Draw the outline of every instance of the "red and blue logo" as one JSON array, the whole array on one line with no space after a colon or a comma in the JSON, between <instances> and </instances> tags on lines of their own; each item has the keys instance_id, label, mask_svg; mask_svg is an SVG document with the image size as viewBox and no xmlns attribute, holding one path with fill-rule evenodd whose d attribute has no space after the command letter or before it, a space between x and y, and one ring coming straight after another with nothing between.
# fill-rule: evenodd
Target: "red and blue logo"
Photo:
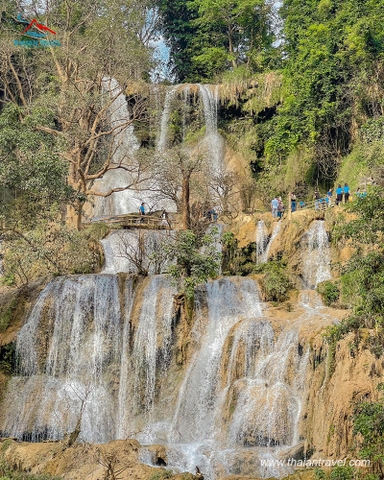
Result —
<instances>
[{"instance_id":1,"label":"red and blue logo","mask_svg":"<svg viewBox=\"0 0 384 480\"><path fill-rule=\"evenodd\" d=\"M39 22L35 19L31 20L33 21L26 20L20 13L17 17L17 21L24 25L26 25L24 29L20 34L24 37L28 37L28 39L19 40L15 40L14 44L18 46L29 47L40 47L61 46L60 41L56 40L48 40L47 34L49 33L56 36L56 32L45 25Z\"/></svg>"}]
</instances>

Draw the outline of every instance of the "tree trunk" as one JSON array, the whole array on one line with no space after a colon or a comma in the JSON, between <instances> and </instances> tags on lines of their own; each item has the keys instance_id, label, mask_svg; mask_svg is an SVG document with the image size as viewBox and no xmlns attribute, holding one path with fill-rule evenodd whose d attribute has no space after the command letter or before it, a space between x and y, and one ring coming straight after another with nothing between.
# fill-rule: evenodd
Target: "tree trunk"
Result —
<instances>
[{"instance_id":1,"label":"tree trunk","mask_svg":"<svg viewBox=\"0 0 384 480\"><path fill-rule=\"evenodd\" d=\"M83 206L82 202L78 201L76 201L76 205L68 205L67 207L66 218L66 223L68 227L72 229L77 229L75 230L80 231L82 227L82 212Z\"/></svg>"},{"instance_id":2,"label":"tree trunk","mask_svg":"<svg viewBox=\"0 0 384 480\"><path fill-rule=\"evenodd\" d=\"M190 223L191 225L190 216L190 173L186 173L183 175L182 188L182 229L186 230L190 229Z\"/></svg>"}]
</instances>

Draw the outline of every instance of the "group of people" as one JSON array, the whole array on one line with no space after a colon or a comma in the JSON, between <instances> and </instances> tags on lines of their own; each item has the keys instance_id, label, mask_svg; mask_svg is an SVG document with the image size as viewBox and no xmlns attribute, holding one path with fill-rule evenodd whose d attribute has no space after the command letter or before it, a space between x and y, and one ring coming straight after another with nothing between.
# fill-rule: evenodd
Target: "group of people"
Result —
<instances>
[{"instance_id":1,"label":"group of people","mask_svg":"<svg viewBox=\"0 0 384 480\"><path fill-rule=\"evenodd\" d=\"M322 209L332 205L332 200L333 190L331 187L323 197L318 190L316 190L313 197L314 201L314 205L316 210ZM350 188L346 182L344 186L338 185L336 192L335 206L341 203L347 203L350 199ZM271 210L273 218L281 218L284 213L285 207L281 197L276 196L271 202ZM299 208L305 208L305 202L303 201L298 202L296 195L292 192L290 192L287 197L290 198L291 212L295 212ZM366 196L365 188L362 192L359 187L356 192L356 196L362 198Z\"/></svg>"},{"instance_id":2,"label":"group of people","mask_svg":"<svg viewBox=\"0 0 384 480\"><path fill-rule=\"evenodd\" d=\"M272 216L275 218L281 219L284 213L285 207L281 197L276 196L271 202L271 206Z\"/></svg>"},{"instance_id":3,"label":"group of people","mask_svg":"<svg viewBox=\"0 0 384 480\"><path fill-rule=\"evenodd\" d=\"M336 198L335 205L339 205L341 203L345 203L349 202L350 192L350 188L346 182L343 188L340 183L336 190Z\"/></svg>"}]
</instances>

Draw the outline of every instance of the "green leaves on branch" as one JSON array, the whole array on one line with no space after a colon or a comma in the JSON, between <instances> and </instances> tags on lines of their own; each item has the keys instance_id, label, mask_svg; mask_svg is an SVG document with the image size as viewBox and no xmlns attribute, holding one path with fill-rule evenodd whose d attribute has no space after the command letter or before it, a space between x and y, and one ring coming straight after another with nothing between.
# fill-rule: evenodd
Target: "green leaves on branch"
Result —
<instances>
[{"instance_id":1,"label":"green leaves on branch","mask_svg":"<svg viewBox=\"0 0 384 480\"><path fill-rule=\"evenodd\" d=\"M200 237L189 230L180 231L175 241L175 243L164 245L166 252L175 259L175 263L169 267L168 272L181 287L181 292L185 294L186 298L190 300L194 298L195 288L209 279L217 276L220 270L221 258L221 254L217 249L218 233L217 229L213 229L211 232Z\"/></svg>"},{"instance_id":2,"label":"green leaves on branch","mask_svg":"<svg viewBox=\"0 0 384 480\"><path fill-rule=\"evenodd\" d=\"M349 207L356 217L355 219L338 224L333 230L332 235L334 241L352 240L357 247L356 253L343 267L342 274L339 282L341 302L354 310L351 315L340 323L329 328L327 335L328 342L333 343L338 341L351 331L357 332L363 328L375 329L375 337L370 346L373 353L378 351L376 347L381 343L384 325L384 201L384 191L383 187L376 186L369 189L368 194L364 197L358 197Z\"/></svg>"},{"instance_id":3,"label":"green leaves on branch","mask_svg":"<svg viewBox=\"0 0 384 480\"><path fill-rule=\"evenodd\" d=\"M360 458L370 460L375 471L382 472L384 459L384 399L382 398L376 402L371 401L356 403L354 407L354 423L353 432L358 445ZM382 392L384 386L382 383L378 385L377 389Z\"/></svg>"},{"instance_id":4,"label":"green leaves on branch","mask_svg":"<svg viewBox=\"0 0 384 480\"><path fill-rule=\"evenodd\" d=\"M198 82L204 79L213 80L215 76L222 74L229 69L234 69L241 65L246 65L253 72L259 71L268 64L272 56L272 44L274 40L269 24L270 7L268 3L263 0L194 0L185 2L178 0L159 0L159 6L163 21L163 29L178 80Z\"/></svg>"},{"instance_id":5,"label":"green leaves on branch","mask_svg":"<svg viewBox=\"0 0 384 480\"><path fill-rule=\"evenodd\" d=\"M47 108L40 107L29 111L14 105L7 105L0 115L0 184L3 194L0 198L0 213L6 221L18 222L30 226L45 214L49 215L53 205L69 199L73 193L66 183L66 178L68 171L68 164L59 156L60 146L56 138L37 128L38 125L50 127L53 122L53 113Z\"/></svg>"}]
</instances>

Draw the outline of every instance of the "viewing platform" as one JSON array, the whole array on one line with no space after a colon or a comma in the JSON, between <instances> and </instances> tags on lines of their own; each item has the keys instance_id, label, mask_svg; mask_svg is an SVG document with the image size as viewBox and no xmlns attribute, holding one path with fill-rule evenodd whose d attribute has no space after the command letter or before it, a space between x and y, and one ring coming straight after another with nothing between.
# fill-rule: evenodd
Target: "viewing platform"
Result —
<instances>
[{"instance_id":1,"label":"viewing platform","mask_svg":"<svg viewBox=\"0 0 384 480\"><path fill-rule=\"evenodd\" d=\"M130 213L126 214L111 216L107 216L95 217L90 223L104 223L115 228L126 229L132 228L149 229L155 229L170 230L175 222L175 215L168 214L168 218L162 218L160 213L160 214L156 212L143 215Z\"/></svg>"}]
</instances>

